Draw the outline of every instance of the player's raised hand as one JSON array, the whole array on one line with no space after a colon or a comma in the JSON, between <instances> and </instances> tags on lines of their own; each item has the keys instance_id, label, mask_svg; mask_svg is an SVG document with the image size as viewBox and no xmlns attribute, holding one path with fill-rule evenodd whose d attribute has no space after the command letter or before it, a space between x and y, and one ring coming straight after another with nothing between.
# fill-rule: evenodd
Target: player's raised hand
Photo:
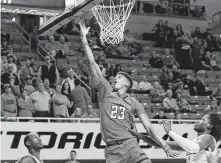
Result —
<instances>
[{"instance_id":1,"label":"player's raised hand","mask_svg":"<svg viewBox=\"0 0 221 163\"><path fill-rule=\"evenodd\" d=\"M174 151L169 147L166 149L164 149L166 154L168 158L175 158L179 156L180 154L180 152ZM168 146L169 146L169 145L168 144Z\"/></svg>"},{"instance_id":2,"label":"player's raised hand","mask_svg":"<svg viewBox=\"0 0 221 163\"><path fill-rule=\"evenodd\" d=\"M80 30L81 36L85 36L89 33L90 27L86 27L85 22L86 21L82 20L79 22L80 28Z\"/></svg>"}]
</instances>

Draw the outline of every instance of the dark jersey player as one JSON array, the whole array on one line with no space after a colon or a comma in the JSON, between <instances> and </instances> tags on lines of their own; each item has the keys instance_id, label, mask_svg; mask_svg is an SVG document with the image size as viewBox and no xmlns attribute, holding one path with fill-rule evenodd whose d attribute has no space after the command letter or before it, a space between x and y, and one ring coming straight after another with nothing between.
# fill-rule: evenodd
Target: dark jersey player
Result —
<instances>
[{"instance_id":1,"label":"dark jersey player","mask_svg":"<svg viewBox=\"0 0 221 163\"><path fill-rule=\"evenodd\" d=\"M178 153L174 153L171 149L170 146L165 143L162 138L158 136L151 125L150 121L141 103L140 103L134 98L125 93L132 87L132 79L128 74L124 72L120 72L116 75L114 84L113 86L116 92L113 91L111 86L107 80L103 76L99 67L95 61L93 53L88 44L86 36L88 34L90 27L86 27L84 22L82 21L80 22L81 34L81 38L84 49L88 63L89 61L91 79L94 86L96 86L98 90L101 127L101 131L102 137L107 147L105 150L105 157L107 163L149 163L151 162L144 152L142 151L137 142L136 137L131 134L128 130L128 126L130 128L134 115L138 115L146 130L162 147L166 153L170 157L174 157Z\"/></svg>"}]
</instances>

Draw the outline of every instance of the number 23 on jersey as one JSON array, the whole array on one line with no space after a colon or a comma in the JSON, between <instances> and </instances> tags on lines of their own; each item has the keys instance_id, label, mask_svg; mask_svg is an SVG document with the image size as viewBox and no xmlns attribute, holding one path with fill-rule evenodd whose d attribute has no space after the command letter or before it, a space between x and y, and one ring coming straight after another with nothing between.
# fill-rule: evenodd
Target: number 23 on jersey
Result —
<instances>
[{"instance_id":1,"label":"number 23 on jersey","mask_svg":"<svg viewBox=\"0 0 221 163\"><path fill-rule=\"evenodd\" d=\"M117 106L112 106L111 113L111 117L112 119L116 119L123 120L125 117L125 109L126 111L125 107Z\"/></svg>"}]
</instances>

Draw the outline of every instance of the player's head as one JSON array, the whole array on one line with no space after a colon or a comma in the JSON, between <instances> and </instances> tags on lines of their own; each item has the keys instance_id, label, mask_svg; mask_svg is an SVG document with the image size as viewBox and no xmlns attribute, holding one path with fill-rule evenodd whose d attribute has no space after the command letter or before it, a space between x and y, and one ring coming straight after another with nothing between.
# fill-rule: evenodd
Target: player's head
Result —
<instances>
[{"instance_id":1,"label":"player's head","mask_svg":"<svg viewBox=\"0 0 221 163\"><path fill-rule=\"evenodd\" d=\"M214 113L210 113L210 114L205 115L199 122L198 121L194 127L194 130L199 133L208 133L214 137L217 141L221 140L221 114Z\"/></svg>"},{"instance_id":2,"label":"player's head","mask_svg":"<svg viewBox=\"0 0 221 163\"><path fill-rule=\"evenodd\" d=\"M77 153L75 152L77 151L73 150L70 152L70 156L71 160L75 160L76 158Z\"/></svg>"},{"instance_id":3,"label":"player's head","mask_svg":"<svg viewBox=\"0 0 221 163\"><path fill-rule=\"evenodd\" d=\"M37 133L29 133L29 134L25 136L24 140L24 144L27 148L29 151L35 150L33 151L39 151L43 148L43 144L41 139Z\"/></svg>"},{"instance_id":4,"label":"player's head","mask_svg":"<svg viewBox=\"0 0 221 163\"><path fill-rule=\"evenodd\" d=\"M127 72L119 71L121 72L118 72L114 80L114 89L116 90L125 89L125 87L127 91L130 90L133 84L131 83L133 83L132 79L129 74L125 73Z\"/></svg>"}]
</instances>

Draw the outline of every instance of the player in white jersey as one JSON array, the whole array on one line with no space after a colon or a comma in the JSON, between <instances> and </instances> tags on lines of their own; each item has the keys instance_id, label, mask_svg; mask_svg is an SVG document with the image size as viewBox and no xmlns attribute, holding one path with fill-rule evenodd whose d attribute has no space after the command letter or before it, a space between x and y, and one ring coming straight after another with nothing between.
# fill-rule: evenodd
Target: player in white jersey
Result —
<instances>
[{"instance_id":1,"label":"player in white jersey","mask_svg":"<svg viewBox=\"0 0 221 163\"><path fill-rule=\"evenodd\" d=\"M194 130L197 132L198 136L197 138L191 141L177 134L172 131L170 122L166 120L163 120L162 123L166 132L174 141L175 142L167 142L173 150L182 151L186 151L187 153L187 163L221 163L221 161L219 157L218 159L217 153L217 149L220 144L216 142L221 141L221 114L212 113L207 115L206 115L194 126ZM147 136L137 133L136 129L131 130L129 129L130 132L139 138L152 145L160 148L160 146L153 139L148 136Z\"/></svg>"},{"instance_id":2,"label":"player in white jersey","mask_svg":"<svg viewBox=\"0 0 221 163\"><path fill-rule=\"evenodd\" d=\"M43 162L40 158L40 152L43 147L42 141L37 133L29 133L29 134L25 136L24 140L24 144L27 148L29 152L29 153L21 157L16 163L43 163Z\"/></svg>"}]
</instances>

